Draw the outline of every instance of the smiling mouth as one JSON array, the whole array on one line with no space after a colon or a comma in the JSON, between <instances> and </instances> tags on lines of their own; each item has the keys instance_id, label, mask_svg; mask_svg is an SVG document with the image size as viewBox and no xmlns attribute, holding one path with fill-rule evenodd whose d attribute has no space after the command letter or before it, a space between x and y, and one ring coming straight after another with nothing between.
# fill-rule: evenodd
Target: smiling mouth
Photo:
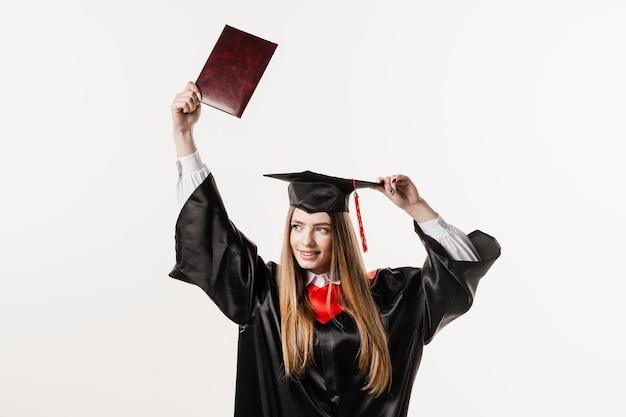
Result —
<instances>
[{"instance_id":1,"label":"smiling mouth","mask_svg":"<svg viewBox=\"0 0 626 417\"><path fill-rule=\"evenodd\" d=\"M304 251L298 250L299 254L304 258L310 258L314 257L320 253L321 252L315 251Z\"/></svg>"}]
</instances>

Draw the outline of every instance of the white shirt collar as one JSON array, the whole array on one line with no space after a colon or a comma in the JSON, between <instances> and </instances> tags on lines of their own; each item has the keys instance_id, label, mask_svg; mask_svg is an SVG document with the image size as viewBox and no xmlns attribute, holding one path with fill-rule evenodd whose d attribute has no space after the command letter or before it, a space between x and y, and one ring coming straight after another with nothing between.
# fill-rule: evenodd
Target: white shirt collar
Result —
<instances>
[{"instance_id":1,"label":"white shirt collar","mask_svg":"<svg viewBox=\"0 0 626 417\"><path fill-rule=\"evenodd\" d=\"M328 277L328 273L319 274L315 274L307 269L306 274L306 286L312 284L319 288L323 288L326 284L331 283L336 285L340 285L340 281L331 281Z\"/></svg>"}]
</instances>

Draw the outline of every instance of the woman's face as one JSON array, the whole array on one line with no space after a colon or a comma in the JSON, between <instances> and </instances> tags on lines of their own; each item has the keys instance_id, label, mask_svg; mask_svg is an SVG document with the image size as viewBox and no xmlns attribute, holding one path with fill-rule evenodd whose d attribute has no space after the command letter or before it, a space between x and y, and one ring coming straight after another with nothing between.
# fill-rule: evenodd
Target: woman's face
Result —
<instances>
[{"instance_id":1,"label":"woman's face","mask_svg":"<svg viewBox=\"0 0 626 417\"><path fill-rule=\"evenodd\" d=\"M308 270L316 274L320 274L328 272L330 268L332 251L332 226L330 217L327 212L308 213L300 209L296 208L293 213L291 221L290 243L296 260L301 268Z\"/></svg>"}]
</instances>

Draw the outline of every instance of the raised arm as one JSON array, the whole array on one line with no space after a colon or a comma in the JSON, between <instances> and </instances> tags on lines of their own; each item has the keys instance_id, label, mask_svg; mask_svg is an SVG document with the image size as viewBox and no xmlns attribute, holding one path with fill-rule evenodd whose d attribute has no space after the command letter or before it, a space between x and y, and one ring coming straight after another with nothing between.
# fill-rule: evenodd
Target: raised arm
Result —
<instances>
[{"instance_id":1,"label":"raised arm","mask_svg":"<svg viewBox=\"0 0 626 417\"><path fill-rule=\"evenodd\" d=\"M199 91L196 85L190 82L183 91L176 95L171 106L173 125L173 134L179 166L179 201L186 202L182 208L176 224L176 264L170 273L171 277L196 285L205 291L228 318L239 324L246 324L267 292L272 272L258 255L256 246L241 233L230 220L214 180L200 159L196 147L192 129L200 117L201 107L198 97Z\"/></svg>"},{"instance_id":2,"label":"raised arm","mask_svg":"<svg viewBox=\"0 0 626 417\"><path fill-rule=\"evenodd\" d=\"M199 97L200 92L197 86L192 82L188 82L184 90L176 95L171 105L171 109L173 125L173 134L176 151L178 158L184 157L192 154L197 150L193 135L193 128L200 116L201 108Z\"/></svg>"},{"instance_id":3,"label":"raised arm","mask_svg":"<svg viewBox=\"0 0 626 417\"><path fill-rule=\"evenodd\" d=\"M201 105L198 99L199 91L198 87L192 82L188 82L184 90L178 93L175 97L171 105L171 109L173 126L173 135L177 156L177 167L178 171L177 194L178 201L180 208L184 204L192 193L209 175L209 171L203 163L197 150L193 134L193 129L200 116L201 110Z\"/></svg>"},{"instance_id":4,"label":"raised arm","mask_svg":"<svg viewBox=\"0 0 626 417\"><path fill-rule=\"evenodd\" d=\"M423 198L410 178L404 175L399 174L378 179L380 184L374 187L381 192L391 201L411 216L425 234L431 237L444 247L452 259L459 261L478 261L479 257L477 252L467 235L453 226L446 223L430 205Z\"/></svg>"},{"instance_id":5,"label":"raised arm","mask_svg":"<svg viewBox=\"0 0 626 417\"><path fill-rule=\"evenodd\" d=\"M500 247L495 239L479 231L472 232L469 236L444 221L424 200L411 180L406 175L394 175L384 178L379 178L379 184L373 188L383 193L397 206L401 208L411 216L415 222L415 229L422 239L428 254L421 270L406 268L405 271L420 271L421 279L413 281L420 282L420 289L416 294L423 294L423 303L415 303L424 307L424 340L427 344L441 328L467 311L472 304L478 283L500 254Z\"/></svg>"}]
</instances>

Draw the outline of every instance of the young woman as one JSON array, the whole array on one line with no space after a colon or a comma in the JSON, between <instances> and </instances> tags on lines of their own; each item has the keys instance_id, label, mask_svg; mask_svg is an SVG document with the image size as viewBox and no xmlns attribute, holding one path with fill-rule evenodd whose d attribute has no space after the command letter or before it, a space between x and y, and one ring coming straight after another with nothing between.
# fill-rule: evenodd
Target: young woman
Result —
<instances>
[{"instance_id":1,"label":"young woman","mask_svg":"<svg viewBox=\"0 0 626 417\"><path fill-rule=\"evenodd\" d=\"M444 222L420 195L411 180L402 174L382 178L373 186L413 219L415 230L429 254L421 268L386 268L366 273L357 239L348 212L348 197L354 186L368 185L308 172L272 176L289 181L289 208L280 265L262 261L255 247L230 221L212 176L198 155L192 132L201 112L197 87L190 82L171 104L179 171L179 200L183 206L176 227L176 264L169 276L197 285L203 289L228 318L240 326L238 356L235 416L274 417L367 416L391 417L406 416L413 383L424 347L442 327L469 309L479 280L500 254L499 244L491 237L477 230L468 236Z\"/></svg>"}]
</instances>

